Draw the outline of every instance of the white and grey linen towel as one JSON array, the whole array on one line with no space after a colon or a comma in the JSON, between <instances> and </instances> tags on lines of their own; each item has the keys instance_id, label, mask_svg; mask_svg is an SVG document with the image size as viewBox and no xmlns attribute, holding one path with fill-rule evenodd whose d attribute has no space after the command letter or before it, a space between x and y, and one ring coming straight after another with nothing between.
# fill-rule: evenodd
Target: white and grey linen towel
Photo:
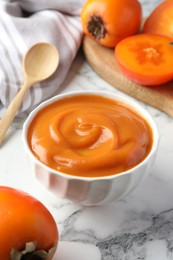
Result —
<instances>
[{"instance_id":1,"label":"white and grey linen towel","mask_svg":"<svg viewBox=\"0 0 173 260\"><path fill-rule=\"evenodd\" d=\"M56 46L60 55L60 61L58 69L52 77L30 89L20 109L20 112L30 110L36 105L42 101L47 99L55 95L62 84L68 72L72 62L79 48L82 37L82 31L80 19L80 11L84 0L4 0L0 0L0 116L4 111L4 110L16 94L23 83L23 75L22 62L25 54L29 47L38 42L50 42Z\"/></svg>"}]
</instances>

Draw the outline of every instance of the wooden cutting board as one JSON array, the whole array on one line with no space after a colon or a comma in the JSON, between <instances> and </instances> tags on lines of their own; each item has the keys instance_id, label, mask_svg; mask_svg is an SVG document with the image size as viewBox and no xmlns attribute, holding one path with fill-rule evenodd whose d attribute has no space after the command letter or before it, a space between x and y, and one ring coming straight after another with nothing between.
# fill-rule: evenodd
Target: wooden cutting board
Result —
<instances>
[{"instance_id":1,"label":"wooden cutting board","mask_svg":"<svg viewBox=\"0 0 173 260\"><path fill-rule=\"evenodd\" d=\"M83 49L86 59L90 65L95 71L97 74L114 87L127 94L143 102L160 110L173 117L173 81L162 85L156 86L143 86L135 83L127 79L120 71L117 66L116 61L114 55L114 50L100 45L86 36L85 35L83 42Z\"/></svg>"}]
</instances>

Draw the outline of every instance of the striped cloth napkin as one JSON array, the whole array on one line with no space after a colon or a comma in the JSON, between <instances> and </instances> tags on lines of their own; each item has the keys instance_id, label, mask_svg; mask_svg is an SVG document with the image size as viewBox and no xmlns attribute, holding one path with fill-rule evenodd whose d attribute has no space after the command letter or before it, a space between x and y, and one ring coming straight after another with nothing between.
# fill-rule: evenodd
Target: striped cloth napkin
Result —
<instances>
[{"instance_id":1,"label":"striped cloth napkin","mask_svg":"<svg viewBox=\"0 0 173 260\"><path fill-rule=\"evenodd\" d=\"M55 45L59 51L60 57L60 61L58 69L54 75L49 79L31 88L22 105L19 112L28 111L41 102L55 95L60 91L60 88L68 72L72 62L80 46L82 37L82 30L80 20L80 11L84 0L12 0L0 0L0 116L4 111L4 110L16 94L23 83L23 76L22 61L25 54L29 47L38 42L49 42Z\"/></svg>"}]
</instances>

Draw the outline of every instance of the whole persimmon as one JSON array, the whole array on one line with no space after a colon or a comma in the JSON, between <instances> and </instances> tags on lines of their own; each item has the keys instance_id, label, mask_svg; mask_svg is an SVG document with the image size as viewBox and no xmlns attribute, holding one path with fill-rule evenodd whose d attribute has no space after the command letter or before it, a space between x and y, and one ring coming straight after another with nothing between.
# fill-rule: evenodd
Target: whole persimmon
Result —
<instances>
[{"instance_id":1,"label":"whole persimmon","mask_svg":"<svg viewBox=\"0 0 173 260\"><path fill-rule=\"evenodd\" d=\"M91 38L102 45L109 47L115 47L116 44L125 37L133 35L137 33L139 29L141 24L142 14L142 8L140 2L137 0L87 0L83 6L81 13L81 20L83 28L84 33Z\"/></svg>"},{"instance_id":2,"label":"whole persimmon","mask_svg":"<svg viewBox=\"0 0 173 260\"><path fill-rule=\"evenodd\" d=\"M45 259L49 260L52 259L55 253L58 241L58 230L55 221L53 217L46 207L39 201L35 198L26 193L16 189L4 186L0 186L0 254L0 260L33 259Z\"/></svg>"},{"instance_id":3,"label":"whole persimmon","mask_svg":"<svg viewBox=\"0 0 173 260\"><path fill-rule=\"evenodd\" d=\"M169 37L173 39L173 1L171 0L167 0L162 2L158 5L156 7L150 14L144 23L143 30L141 30L145 33L152 33Z\"/></svg>"}]
</instances>

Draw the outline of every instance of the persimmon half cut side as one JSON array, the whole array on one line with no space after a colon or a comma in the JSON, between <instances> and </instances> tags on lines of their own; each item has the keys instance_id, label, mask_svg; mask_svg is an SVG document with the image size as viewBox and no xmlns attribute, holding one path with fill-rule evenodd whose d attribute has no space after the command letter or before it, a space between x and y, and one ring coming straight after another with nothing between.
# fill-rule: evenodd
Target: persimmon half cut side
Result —
<instances>
[{"instance_id":1,"label":"persimmon half cut side","mask_svg":"<svg viewBox=\"0 0 173 260\"><path fill-rule=\"evenodd\" d=\"M142 15L142 11L141 4L136 0L87 0L83 6L81 13L81 21L84 33L91 38L102 45L109 47L113 47L122 39L131 35L133 35L138 32L141 24Z\"/></svg>"},{"instance_id":2,"label":"persimmon half cut side","mask_svg":"<svg viewBox=\"0 0 173 260\"><path fill-rule=\"evenodd\" d=\"M173 68L172 64L173 58L173 47L171 44L171 40L167 37L157 35L149 34L137 34L139 35L132 36L125 39L118 43L115 49L115 57L118 65L120 69L124 74L128 78L133 81L139 84L146 85L159 85L167 82L173 79Z\"/></svg>"}]
</instances>

